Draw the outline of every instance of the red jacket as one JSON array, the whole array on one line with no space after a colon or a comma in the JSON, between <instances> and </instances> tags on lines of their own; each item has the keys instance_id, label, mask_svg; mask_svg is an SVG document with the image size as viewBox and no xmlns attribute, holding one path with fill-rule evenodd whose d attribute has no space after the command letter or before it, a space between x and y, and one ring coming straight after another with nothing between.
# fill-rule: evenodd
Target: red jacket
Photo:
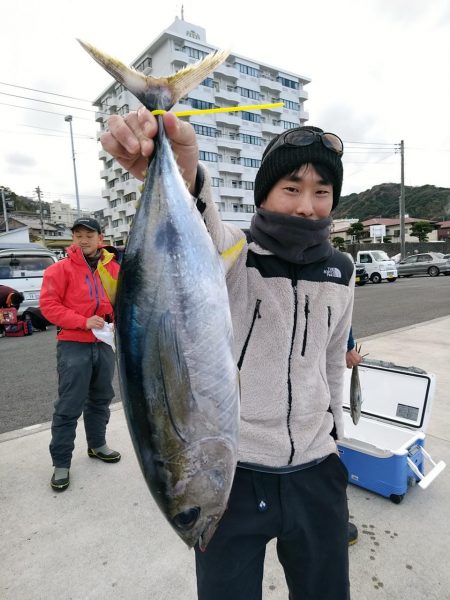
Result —
<instances>
[{"instance_id":1,"label":"red jacket","mask_svg":"<svg viewBox=\"0 0 450 600\"><path fill-rule=\"evenodd\" d=\"M40 309L47 320L61 328L58 334L58 339L65 341L94 342L98 340L91 330L86 329L87 318L97 315L112 322L114 317L112 305L106 293L100 277L98 267L93 274L79 246L73 245L67 251L68 257L52 265L45 270L40 297ZM113 254L102 248L102 255L100 261L113 281L117 281L120 267Z\"/></svg>"}]
</instances>

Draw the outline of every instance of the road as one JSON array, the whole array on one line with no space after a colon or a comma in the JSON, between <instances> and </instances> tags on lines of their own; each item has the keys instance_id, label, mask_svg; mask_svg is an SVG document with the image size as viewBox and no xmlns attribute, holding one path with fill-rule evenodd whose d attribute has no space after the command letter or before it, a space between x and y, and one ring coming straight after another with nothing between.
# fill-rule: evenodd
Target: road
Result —
<instances>
[{"instance_id":1,"label":"road","mask_svg":"<svg viewBox=\"0 0 450 600\"><path fill-rule=\"evenodd\" d=\"M31 336L22 338L0 338L0 433L50 421L52 416L53 404L57 392L55 327L51 327L47 332L35 333ZM353 327L355 339L411 325L450 314L450 277L441 276L436 278L422 277L414 277L410 279L400 279L393 283L371 284L356 288ZM116 374L114 381L114 387L116 391L116 401L120 401L119 385Z\"/></svg>"}]
</instances>

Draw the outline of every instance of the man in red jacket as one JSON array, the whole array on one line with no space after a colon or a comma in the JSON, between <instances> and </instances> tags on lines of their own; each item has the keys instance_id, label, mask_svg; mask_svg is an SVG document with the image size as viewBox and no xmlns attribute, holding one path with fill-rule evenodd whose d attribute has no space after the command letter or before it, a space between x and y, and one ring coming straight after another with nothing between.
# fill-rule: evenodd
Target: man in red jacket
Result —
<instances>
[{"instance_id":1,"label":"man in red jacket","mask_svg":"<svg viewBox=\"0 0 450 600\"><path fill-rule=\"evenodd\" d=\"M110 449L106 443L105 435L110 413L109 407L114 395L112 384L115 365L114 352L111 346L96 337L95 332L114 320L113 307L119 268L115 255L102 246L103 237L99 223L93 218L79 218L72 227L73 244L68 250L68 256L45 270L39 305L44 316L58 327L57 345L58 397L55 403L50 451L55 469L51 481L51 488L61 492L69 486L69 473L78 419L83 413L89 456L107 463L115 463L121 459L120 453Z\"/></svg>"}]
</instances>

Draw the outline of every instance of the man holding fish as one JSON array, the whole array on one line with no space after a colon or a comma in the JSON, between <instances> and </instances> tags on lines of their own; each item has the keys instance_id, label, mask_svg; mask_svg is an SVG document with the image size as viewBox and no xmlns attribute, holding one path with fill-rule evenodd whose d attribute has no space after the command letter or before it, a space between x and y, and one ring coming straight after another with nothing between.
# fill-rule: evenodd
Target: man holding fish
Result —
<instances>
[{"instance_id":1,"label":"man holding fish","mask_svg":"<svg viewBox=\"0 0 450 600\"><path fill-rule=\"evenodd\" d=\"M255 203L257 210L251 225L252 242L246 243L244 232L222 222L213 200L208 172L198 161L198 148L193 127L167 112L162 120L181 171L219 253L226 256L229 248L240 248L232 263L226 263L228 291L235 338L235 358L240 371L241 405L239 459L228 506L205 552L196 549L199 600L261 598L265 544L277 537L277 549L292 599L313 598L340 600L349 599L347 530L348 514L346 495L347 473L338 456L334 439L343 435L342 390L346 345L353 307L354 273L349 259L333 250L328 240L331 210L338 205L342 183L342 141L334 134L312 127L299 127L280 134L267 145L255 183ZM144 107L124 117L112 116L109 120L109 132L102 135L102 146L136 177L142 179L153 151L159 123Z\"/></svg>"}]
</instances>

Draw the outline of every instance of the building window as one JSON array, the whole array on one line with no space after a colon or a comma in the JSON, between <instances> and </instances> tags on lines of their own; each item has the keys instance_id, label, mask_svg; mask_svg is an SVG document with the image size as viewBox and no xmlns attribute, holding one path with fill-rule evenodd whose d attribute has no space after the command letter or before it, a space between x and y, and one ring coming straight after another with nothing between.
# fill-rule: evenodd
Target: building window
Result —
<instances>
[{"instance_id":1,"label":"building window","mask_svg":"<svg viewBox=\"0 0 450 600\"><path fill-rule=\"evenodd\" d=\"M119 108L118 113L119 115L123 116L129 113L129 106L128 104L124 104L123 106Z\"/></svg>"},{"instance_id":2,"label":"building window","mask_svg":"<svg viewBox=\"0 0 450 600\"><path fill-rule=\"evenodd\" d=\"M258 168L261 166L261 160L257 159L251 158L242 157L240 160L240 164L247 167Z\"/></svg>"},{"instance_id":3,"label":"building window","mask_svg":"<svg viewBox=\"0 0 450 600\"><path fill-rule=\"evenodd\" d=\"M212 187L219 187L223 186L224 182L225 181L221 178L211 177Z\"/></svg>"},{"instance_id":4,"label":"building window","mask_svg":"<svg viewBox=\"0 0 450 600\"><path fill-rule=\"evenodd\" d=\"M149 68L151 68L152 64L152 59L149 57L147 57L142 61L135 67L137 71L144 71L144 69Z\"/></svg>"},{"instance_id":5,"label":"building window","mask_svg":"<svg viewBox=\"0 0 450 600\"><path fill-rule=\"evenodd\" d=\"M272 101L276 102L280 101L284 103L284 107L291 110L298 111L300 110L300 104L287 99L281 98L278 100L273 98Z\"/></svg>"},{"instance_id":6,"label":"building window","mask_svg":"<svg viewBox=\"0 0 450 600\"><path fill-rule=\"evenodd\" d=\"M201 82L201 85L206 86L204 87L214 88L214 80L211 78L207 78Z\"/></svg>"},{"instance_id":7,"label":"building window","mask_svg":"<svg viewBox=\"0 0 450 600\"><path fill-rule=\"evenodd\" d=\"M259 77L259 70L256 68L245 65L241 63L235 63L235 65L241 73L255 77Z\"/></svg>"},{"instance_id":8,"label":"building window","mask_svg":"<svg viewBox=\"0 0 450 600\"><path fill-rule=\"evenodd\" d=\"M277 81L283 85L285 87L286 87L297 90L299 89L299 83L296 81L291 80L278 75L277 80Z\"/></svg>"},{"instance_id":9,"label":"building window","mask_svg":"<svg viewBox=\"0 0 450 600\"><path fill-rule=\"evenodd\" d=\"M136 199L136 193L134 192L132 192L124 196L125 203L126 202L135 201Z\"/></svg>"},{"instance_id":10,"label":"building window","mask_svg":"<svg viewBox=\"0 0 450 600\"><path fill-rule=\"evenodd\" d=\"M248 190L254 190L254 182L250 181L242 181L242 185L243 189Z\"/></svg>"},{"instance_id":11,"label":"building window","mask_svg":"<svg viewBox=\"0 0 450 600\"><path fill-rule=\"evenodd\" d=\"M205 125L195 124L194 122L193 127L194 129L197 134L212 137L216 137L217 135L217 131L215 128L206 126Z\"/></svg>"},{"instance_id":12,"label":"building window","mask_svg":"<svg viewBox=\"0 0 450 600\"><path fill-rule=\"evenodd\" d=\"M187 52L188 56L195 59L200 60L204 58L208 55L208 53L188 46L186 46L185 49Z\"/></svg>"},{"instance_id":13,"label":"building window","mask_svg":"<svg viewBox=\"0 0 450 600\"><path fill-rule=\"evenodd\" d=\"M120 178L122 182L129 180L130 175L129 172L125 172L121 177L122 178Z\"/></svg>"},{"instance_id":14,"label":"building window","mask_svg":"<svg viewBox=\"0 0 450 600\"><path fill-rule=\"evenodd\" d=\"M217 154L212 152L208 152L200 150L199 153L199 160L203 161L216 162L218 161L218 156Z\"/></svg>"},{"instance_id":15,"label":"building window","mask_svg":"<svg viewBox=\"0 0 450 600\"><path fill-rule=\"evenodd\" d=\"M107 183L107 188L110 189L114 188L117 182L118 182L118 178L115 178Z\"/></svg>"},{"instance_id":16,"label":"building window","mask_svg":"<svg viewBox=\"0 0 450 600\"><path fill-rule=\"evenodd\" d=\"M260 92L244 88L238 86L237 88L236 86L236 91L243 97L258 100L260 99Z\"/></svg>"},{"instance_id":17,"label":"building window","mask_svg":"<svg viewBox=\"0 0 450 600\"><path fill-rule=\"evenodd\" d=\"M263 139L259 137L247 134L239 134L239 136L242 142L255 145L261 146L263 143Z\"/></svg>"},{"instance_id":18,"label":"building window","mask_svg":"<svg viewBox=\"0 0 450 600\"><path fill-rule=\"evenodd\" d=\"M261 115L254 113L243 111L241 111L241 118L244 120L252 122L259 123L261 122Z\"/></svg>"},{"instance_id":19,"label":"building window","mask_svg":"<svg viewBox=\"0 0 450 600\"><path fill-rule=\"evenodd\" d=\"M290 122L282 120L281 120L277 123L280 125L285 129L290 129L295 128L299 126L298 123Z\"/></svg>"},{"instance_id":20,"label":"building window","mask_svg":"<svg viewBox=\"0 0 450 600\"><path fill-rule=\"evenodd\" d=\"M215 105L212 103L197 99L193 98L188 98L186 103L190 104L193 108L201 110L210 109L215 108Z\"/></svg>"}]
</instances>

